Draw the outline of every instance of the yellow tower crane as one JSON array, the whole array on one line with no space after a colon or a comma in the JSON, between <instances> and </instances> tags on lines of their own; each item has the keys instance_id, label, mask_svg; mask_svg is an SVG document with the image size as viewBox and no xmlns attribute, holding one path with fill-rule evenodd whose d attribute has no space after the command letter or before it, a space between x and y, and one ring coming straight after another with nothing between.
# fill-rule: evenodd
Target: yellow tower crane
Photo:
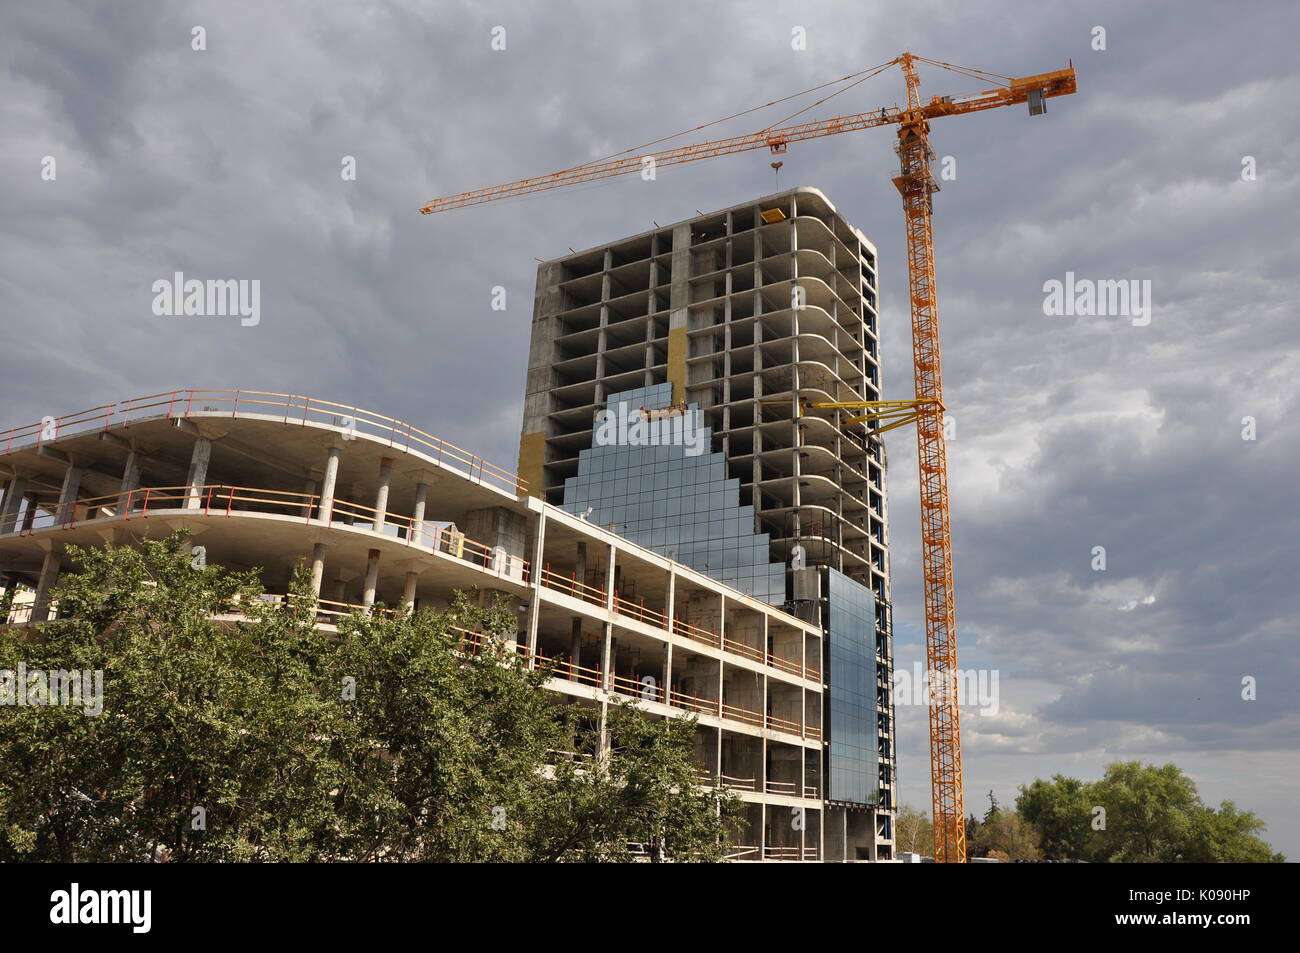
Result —
<instances>
[{"instance_id":1,"label":"yellow tower crane","mask_svg":"<svg viewBox=\"0 0 1300 953\"><path fill-rule=\"evenodd\" d=\"M915 421L917 429L927 667L930 688L929 725L935 862L965 862L966 855L960 726L957 691L957 652L946 452L943 430L944 405L937 317L931 195L940 189L930 169L929 121L1025 102L1031 116L1046 112L1046 98L1075 93L1076 77L1072 62L1066 69L1015 78L904 53L886 63L687 131L696 131L821 89L846 84L787 118L799 115L895 65L901 68L906 90L906 105L780 127L770 126L751 134L648 152L642 150L677 137L671 136L601 159L555 173L431 200L419 212L430 214L644 170L649 159L658 167L765 148L776 154L786 153L790 143L886 125L896 125L900 173L892 180L903 200L914 364L914 399L907 401L811 402L808 407L865 411L847 421L877 424L870 431L877 434ZM921 97L917 63L939 67L976 80L987 88L965 96Z\"/></svg>"}]
</instances>

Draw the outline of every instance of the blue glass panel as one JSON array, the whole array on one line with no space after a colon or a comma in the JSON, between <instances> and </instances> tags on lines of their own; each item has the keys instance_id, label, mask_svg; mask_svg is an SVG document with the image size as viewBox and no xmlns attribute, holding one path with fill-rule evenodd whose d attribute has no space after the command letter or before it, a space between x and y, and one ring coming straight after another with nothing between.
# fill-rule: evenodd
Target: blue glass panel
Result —
<instances>
[{"instance_id":1,"label":"blue glass panel","mask_svg":"<svg viewBox=\"0 0 1300 953\"><path fill-rule=\"evenodd\" d=\"M579 475L565 479L563 509L579 514L592 507L588 519L655 551L668 556L756 598L778 606L785 601L785 572L783 564L770 562L768 534L754 534L754 507L740 505L740 481L728 476L724 454L710 451L712 435L697 405L691 405L683 412L654 413L671 407L673 385L665 383L609 395L606 410L597 414L592 448L579 453Z\"/></svg>"},{"instance_id":2,"label":"blue glass panel","mask_svg":"<svg viewBox=\"0 0 1300 953\"><path fill-rule=\"evenodd\" d=\"M829 725L829 797L833 800L866 804L875 803L878 797L878 752L875 644L876 603L874 592L833 569L828 569Z\"/></svg>"}]
</instances>

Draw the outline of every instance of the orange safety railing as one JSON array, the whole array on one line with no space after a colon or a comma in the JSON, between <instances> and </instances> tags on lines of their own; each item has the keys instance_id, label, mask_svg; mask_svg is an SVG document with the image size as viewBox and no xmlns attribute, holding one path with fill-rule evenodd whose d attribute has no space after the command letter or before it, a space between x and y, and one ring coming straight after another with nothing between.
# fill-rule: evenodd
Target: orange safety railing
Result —
<instances>
[{"instance_id":1,"label":"orange safety railing","mask_svg":"<svg viewBox=\"0 0 1300 953\"><path fill-rule=\"evenodd\" d=\"M599 688L604 684L602 666L587 667L576 664L571 658L559 657L548 657L539 648L534 656L540 663L553 663L552 677L578 682Z\"/></svg>"},{"instance_id":2,"label":"orange safety railing","mask_svg":"<svg viewBox=\"0 0 1300 953\"><path fill-rule=\"evenodd\" d=\"M626 599L616 593L614 599L614 610L621 614L630 616L660 629L666 629L668 624L668 618L665 613L646 608L643 599L636 602Z\"/></svg>"},{"instance_id":3,"label":"orange safety railing","mask_svg":"<svg viewBox=\"0 0 1300 953\"><path fill-rule=\"evenodd\" d=\"M674 690L670 694L670 704L675 704L686 709L709 714L721 715L721 704L720 700L700 698Z\"/></svg>"},{"instance_id":4,"label":"orange safety railing","mask_svg":"<svg viewBox=\"0 0 1300 953\"><path fill-rule=\"evenodd\" d=\"M721 716L762 727L763 723L762 715L756 711L729 704L724 701L721 707Z\"/></svg>"},{"instance_id":5,"label":"orange safety railing","mask_svg":"<svg viewBox=\"0 0 1300 953\"><path fill-rule=\"evenodd\" d=\"M568 575L552 570L549 561L543 569L540 580L542 585L565 593L588 602L603 606L607 603L607 595L604 589L588 585L576 578L576 571L571 571Z\"/></svg>"},{"instance_id":6,"label":"orange safety railing","mask_svg":"<svg viewBox=\"0 0 1300 953\"><path fill-rule=\"evenodd\" d=\"M680 618L674 618L672 631L715 648L721 647L721 640L716 633L696 626Z\"/></svg>"},{"instance_id":7,"label":"orange safety railing","mask_svg":"<svg viewBox=\"0 0 1300 953\"><path fill-rule=\"evenodd\" d=\"M746 790L757 791L757 778L741 778L729 776L723 774L718 777L729 787Z\"/></svg>"},{"instance_id":8,"label":"orange safety railing","mask_svg":"<svg viewBox=\"0 0 1300 953\"><path fill-rule=\"evenodd\" d=\"M797 846L783 847L769 846L764 849L764 855L766 859L781 860L817 860L819 856L818 848L814 846L801 847Z\"/></svg>"},{"instance_id":9,"label":"orange safety railing","mask_svg":"<svg viewBox=\"0 0 1300 953\"><path fill-rule=\"evenodd\" d=\"M185 389L125 400L0 432L0 456L83 432L104 431L156 417L181 418L218 413L229 417L249 416L279 418L285 424L322 424L386 441L389 447L420 452L474 480L500 487L518 495L528 488L514 473L402 421L349 405L304 396L252 390L209 390Z\"/></svg>"},{"instance_id":10,"label":"orange safety railing","mask_svg":"<svg viewBox=\"0 0 1300 953\"><path fill-rule=\"evenodd\" d=\"M127 520L145 518L163 511L187 510L205 515L235 515L251 513L294 517L305 521L328 518L330 525L372 529L402 542L446 554L493 573L526 583L530 578L530 561L471 539L459 531L427 521L417 521L404 514L387 512L337 499L323 504L319 495L279 490L217 484L196 486L146 487L116 494L74 500L42 513L28 512L19 523L11 521L12 529L23 536L51 528L71 528L79 523L104 518ZM11 526L0 526L0 534L9 530Z\"/></svg>"},{"instance_id":11,"label":"orange safety railing","mask_svg":"<svg viewBox=\"0 0 1300 953\"><path fill-rule=\"evenodd\" d=\"M648 684L635 677L631 678L615 674L611 674L611 684L613 691L647 701L663 701L663 688L658 683L657 679L653 682Z\"/></svg>"}]
</instances>

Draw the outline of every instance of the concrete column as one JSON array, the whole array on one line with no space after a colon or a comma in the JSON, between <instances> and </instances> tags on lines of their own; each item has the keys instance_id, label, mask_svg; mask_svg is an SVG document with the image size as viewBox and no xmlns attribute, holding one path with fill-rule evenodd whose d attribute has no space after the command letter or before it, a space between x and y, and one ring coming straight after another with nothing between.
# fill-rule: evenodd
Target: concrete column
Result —
<instances>
[{"instance_id":1,"label":"concrete column","mask_svg":"<svg viewBox=\"0 0 1300 953\"><path fill-rule=\"evenodd\" d=\"M9 619L8 612L4 611L4 607L7 600L11 610L19 585L19 576L15 573L6 573L2 578L4 585L3 595L0 595L0 625L7 623Z\"/></svg>"},{"instance_id":2,"label":"concrete column","mask_svg":"<svg viewBox=\"0 0 1300 953\"><path fill-rule=\"evenodd\" d=\"M587 544L584 542L579 542L576 548L577 552L575 569L576 583L581 584L585 584L586 575L588 570L587 559Z\"/></svg>"},{"instance_id":3,"label":"concrete column","mask_svg":"<svg viewBox=\"0 0 1300 953\"><path fill-rule=\"evenodd\" d=\"M56 522L62 524L75 518L75 505L83 472L83 468L70 464L66 470L56 511Z\"/></svg>"},{"instance_id":4,"label":"concrete column","mask_svg":"<svg viewBox=\"0 0 1300 953\"><path fill-rule=\"evenodd\" d=\"M21 531L25 533L32 531L36 514L38 508L35 494L27 494L25 498L27 502L27 508L23 516L21 527Z\"/></svg>"},{"instance_id":5,"label":"concrete column","mask_svg":"<svg viewBox=\"0 0 1300 953\"><path fill-rule=\"evenodd\" d=\"M663 676L663 701L667 704L671 704L673 647L671 639L676 610L676 599L677 575L674 569L670 568L668 574L667 595L665 609L665 613L667 617L667 631L669 635L667 643Z\"/></svg>"},{"instance_id":6,"label":"concrete column","mask_svg":"<svg viewBox=\"0 0 1300 953\"><path fill-rule=\"evenodd\" d=\"M375 603L379 567L380 551L376 549L369 549L362 604L368 609Z\"/></svg>"},{"instance_id":7,"label":"concrete column","mask_svg":"<svg viewBox=\"0 0 1300 953\"><path fill-rule=\"evenodd\" d=\"M423 545L423 534L422 525L425 515L428 484L420 481L416 486L416 492L414 508L412 514L411 541L418 545Z\"/></svg>"},{"instance_id":8,"label":"concrete column","mask_svg":"<svg viewBox=\"0 0 1300 953\"><path fill-rule=\"evenodd\" d=\"M404 583L404 587L401 604L404 612L410 613L414 609L414 605L416 594L416 588L419 574L414 571L406 572Z\"/></svg>"},{"instance_id":9,"label":"concrete column","mask_svg":"<svg viewBox=\"0 0 1300 953\"><path fill-rule=\"evenodd\" d=\"M327 598L331 601L341 603L345 602L346 586L346 581L341 574L336 574L335 578L331 581Z\"/></svg>"},{"instance_id":10,"label":"concrete column","mask_svg":"<svg viewBox=\"0 0 1300 953\"><path fill-rule=\"evenodd\" d=\"M530 602L527 623L527 647L528 653L527 664L530 669L535 667L539 627L540 607L540 600L538 596L545 548L546 519L544 514L539 514L536 519L535 537L532 558L532 571L530 579Z\"/></svg>"},{"instance_id":11,"label":"concrete column","mask_svg":"<svg viewBox=\"0 0 1300 953\"><path fill-rule=\"evenodd\" d=\"M379 486L374 506L375 512L373 522L373 529L378 532L383 532L386 524L386 513L390 491L393 460L389 458L382 458L379 474Z\"/></svg>"},{"instance_id":12,"label":"concrete column","mask_svg":"<svg viewBox=\"0 0 1300 953\"><path fill-rule=\"evenodd\" d=\"M117 507L118 515L129 515L128 504L132 502L131 495L140 485L141 474L138 453L133 449L128 454L122 475Z\"/></svg>"},{"instance_id":13,"label":"concrete column","mask_svg":"<svg viewBox=\"0 0 1300 953\"><path fill-rule=\"evenodd\" d=\"M606 578L607 597L606 598L606 608L612 611L614 606L615 591L616 555L616 550L614 546L610 544L609 548Z\"/></svg>"},{"instance_id":14,"label":"concrete column","mask_svg":"<svg viewBox=\"0 0 1300 953\"><path fill-rule=\"evenodd\" d=\"M575 668L581 666L581 651L582 621L581 617L573 617L571 623L571 663Z\"/></svg>"},{"instance_id":15,"label":"concrete column","mask_svg":"<svg viewBox=\"0 0 1300 953\"><path fill-rule=\"evenodd\" d=\"M612 623L606 622L603 627L604 632L601 671L601 688L607 692L612 690L612 683L611 672L613 641L612 630Z\"/></svg>"},{"instance_id":16,"label":"concrete column","mask_svg":"<svg viewBox=\"0 0 1300 953\"><path fill-rule=\"evenodd\" d=\"M315 479L309 478L305 480L302 491L303 495L307 498L301 509L301 515L306 519L310 519L313 514L315 503L314 498L317 492L317 483Z\"/></svg>"},{"instance_id":17,"label":"concrete column","mask_svg":"<svg viewBox=\"0 0 1300 953\"><path fill-rule=\"evenodd\" d=\"M26 478L16 473L10 480L0 507L0 533L12 532L15 528L22 501L26 492Z\"/></svg>"},{"instance_id":18,"label":"concrete column","mask_svg":"<svg viewBox=\"0 0 1300 953\"><path fill-rule=\"evenodd\" d=\"M313 548L311 576L311 585L313 595L319 598L323 581L324 567L324 560L327 547L325 543L316 543Z\"/></svg>"},{"instance_id":19,"label":"concrete column","mask_svg":"<svg viewBox=\"0 0 1300 953\"><path fill-rule=\"evenodd\" d=\"M318 518L328 523L332 517L334 498L336 488L341 448L333 446L328 449L328 454L320 494L319 508L317 514Z\"/></svg>"},{"instance_id":20,"label":"concrete column","mask_svg":"<svg viewBox=\"0 0 1300 953\"><path fill-rule=\"evenodd\" d=\"M45 554L34 598L33 608L31 617L33 622L44 622L49 620L49 595L56 583L61 569L61 554L53 549Z\"/></svg>"},{"instance_id":21,"label":"concrete column","mask_svg":"<svg viewBox=\"0 0 1300 953\"><path fill-rule=\"evenodd\" d=\"M356 511L355 507L349 506L339 515L339 522L345 525L350 526L354 525L356 520ZM356 486L355 482L349 485L345 501L350 503L355 502L357 498Z\"/></svg>"},{"instance_id":22,"label":"concrete column","mask_svg":"<svg viewBox=\"0 0 1300 953\"><path fill-rule=\"evenodd\" d=\"M192 510L201 508L203 500L203 487L207 480L207 472L211 454L211 440L201 436L196 439L191 459L187 480L188 489L185 508Z\"/></svg>"}]
</instances>

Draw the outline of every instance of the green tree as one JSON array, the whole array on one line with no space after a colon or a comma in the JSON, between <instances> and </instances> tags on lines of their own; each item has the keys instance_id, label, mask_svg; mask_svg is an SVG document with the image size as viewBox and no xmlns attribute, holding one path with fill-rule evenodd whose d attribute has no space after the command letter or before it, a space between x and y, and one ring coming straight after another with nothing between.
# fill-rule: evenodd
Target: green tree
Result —
<instances>
[{"instance_id":1,"label":"green tree","mask_svg":"<svg viewBox=\"0 0 1300 953\"><path fill-rule=\"evenodd\" d=\"M610 738L610 757L586 764L580 759L563 761L557 768L553 790L556 803L529 860L627 861L642 855L653 862L670 860L721 861L725 850L720 832L733 833L739 824L740 800L726 791L704 792L698 781L698 766L693 757L695 727L693 720L650 720L628 703L610 705L607 728Z\"/></svg>"},{"instance_id":2,"label":"green tree","mask_svg":"<svg viewBox=\"0 0 1300 953\"><path fill-rule=\"evenodd\" d=\"M976 856L996 856L1000 859L1017 861L1038 859L1040 855L1038 847L1039 831L1017 812L1004 810L994 806L979 829L974 847Z\"/></svg>"},{"instance_id":3,"label":"green tree","mask_svg":"<svg viewBox=\"0 0 1300 953\"><path fill-rule=\"evenodd\" d=\"M1037 828L1041 836L1040 849L1044 858L1051 860L1069 860L1084 859L1092 854L1091 846L1094 800L1088 796L1087 787L1083 781L1058 774L1049 782L1038 778L1027 787L1022 785L1016 801L1016 811Z\"/></svg>"},{"instance_id":4,"label":"green tree","mask_svg":"<svg viewBox=\"0 0 1300 953\"><path fill-rule=\"evenodd\" d=\"M1231 801L1223 801L1217 810L1204 806L1195 811L1191 819L1191 831L1184 859L1191 862L1251 863L1285 862L1282 854L1273 852L1270 846L1258 836L1267 826L1251 812L1239 812Z\"/></svg>"},{"instance_id":5,"label":"green tree","mask_svg":"<svg viewBox=\"0 0 1300 953\"><path fill-rule=\"evenodd\" d=\"M895 816L895 843L897 851L916 853L926 855L932 854L934 849L933 826L927 813L907 805L902 805Z\"/></svg>"},{"instance_id":6,"label":"green tree","mask_svg":"<svg viewBox=\"0 0 1300 953\"><path fill-rule=\"evenodd\" d=\"M1097 833L1096 857L1121 862L1173 862L1181 860L1191 831L1191 817L1200 804L1194 782L1172 763L1159 767L1133 762L1119 762L1109 765L1102 780L1089 787L1089 793L1105 811L1105 828Z\"/></svg>"},{"instance_id":7,"label":"green tree","mask_svg":"<svg viewBox=\"0 0 1300 953\"><path fill-rule=\"evenodd\" d=\"M693 722L657 720L616 707L607 722L613 753L600 759L600 720L541 689L548 673L528 670L510 645L517 622L501 605L484 608L458 596L446 611L352 616L331 633L320 632L302 571L285 603L264 602L256 575L193 565L180 535L134 548L68 549L78 569L58 589L60 619L35 629L0 629L0 668L102 670L104 711L98 717L69 706L0 706L0 860L331 860L438 861L623 860L643 850L656 860L719 859L734 801L729 795L702 791L693 778ZM461 639L464 629L486 634L472 652Z\"/></svg>"},{"instance_id":8,"label":"green tree","mask_svg":"<svg viewBox=\"0 0 1300 953\"><path fill-rule=\"evenodd\" d=\"M1266 827L1252 812L1241 812L1230 802L1223 802L1217 810L1202 804L1194 782L1173 763L1158 767L1137 762L1110 763L1102 780L1089 783L1056 774L1050 783L1040 779L1021 789L1016 808L1042 831L1044 855L1050 859L1081 859L1099 862L1280 862L1285 859L1258 836ZM1093 830L1094 809L1099 807L1100 830Z\"/></svg>"}]
</instances>

